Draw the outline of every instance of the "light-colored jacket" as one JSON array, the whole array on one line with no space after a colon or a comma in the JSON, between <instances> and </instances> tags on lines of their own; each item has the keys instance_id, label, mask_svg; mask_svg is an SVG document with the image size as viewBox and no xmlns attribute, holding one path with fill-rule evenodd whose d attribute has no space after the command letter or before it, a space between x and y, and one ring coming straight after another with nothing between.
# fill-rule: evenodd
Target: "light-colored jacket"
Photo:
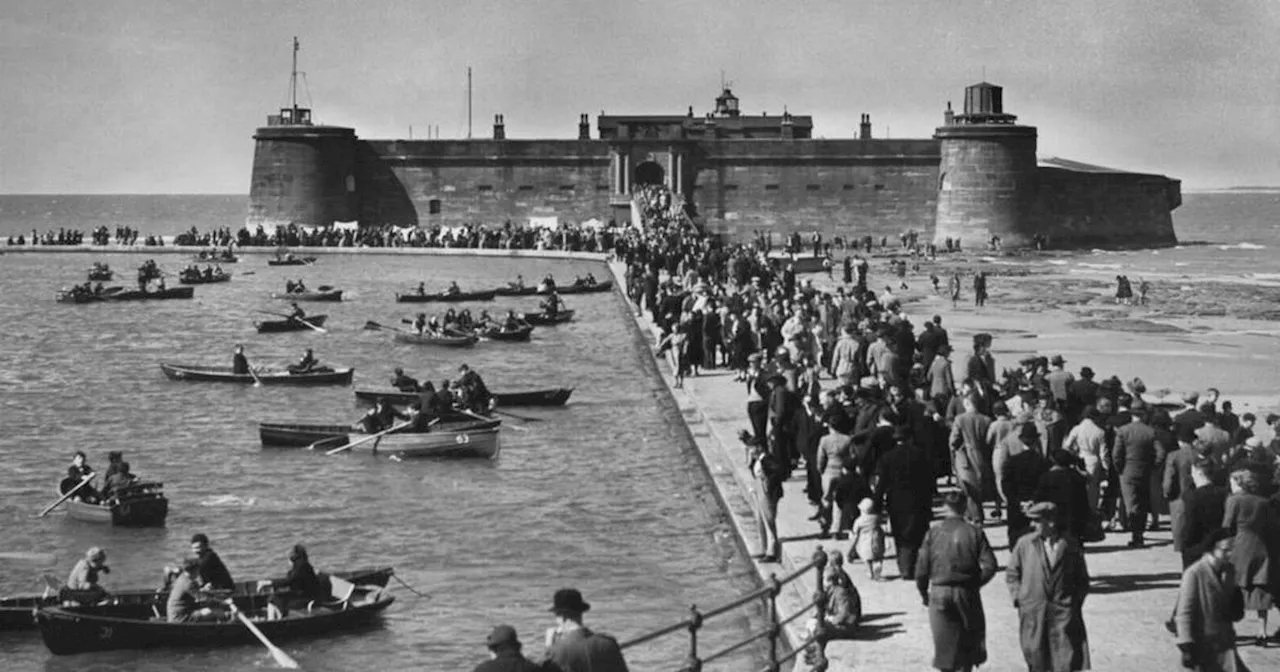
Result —
<instances>
[{"instance_id":1,"label":"light-colored jacket","mask_svg":"<svg viewBox=\"0 0 1280 672\"><path fill-rule=\"evenodd\" d=\"M1177 644L1194 644L1201 660L1235 648L1236 634L1232 623L1243 618L1243 603L1231 563L1224 560L1217 568L1211 556L1206 555L1186 569L1181 580L1175 615Z\"/></svg>"},{"instance_id":2,"label":"light-colored jacket","mask_svg":"<svg viewBox=\"0 0 1280 672\"><path fill-rule=\"evenodd\" d=\"M1063 448L1081 457L1087 472L1094 473L1100 469L1102 454L1105 448L1106 432L1090 419L1086 418L1068 432Z\"/></svg>"}]
</instances>

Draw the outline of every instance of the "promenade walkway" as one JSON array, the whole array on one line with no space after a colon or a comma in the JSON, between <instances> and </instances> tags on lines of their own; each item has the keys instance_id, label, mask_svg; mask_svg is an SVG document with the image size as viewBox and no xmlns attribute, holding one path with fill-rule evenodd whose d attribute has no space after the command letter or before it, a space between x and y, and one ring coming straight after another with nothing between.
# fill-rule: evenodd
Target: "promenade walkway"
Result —
<instances>
[{"instance_id":1,"label":"promenade walkway","mask_svg":"<svg viewBox=\"0 0 1280 672\"><path fill-rule=\"evenodd\" d=\"M1176 595L1181 568L1166 521L1163 530L1148 534L1148 547L1137 550L1126 548L1127 534L1113 533L1102 543L1088 545L1087 558L1093 589L1083 608L1094 670L1134 672L1162 672L1182 669L1174 640L1164 627ZM725 369L685 378L683 389L674 389L672 375L665 364L659 368L683 414L734 525L750 554L760 552L751 504L754 485L737 432L749 428L745 410L746 389ZM865 624L858 640L832 641L826 648L831 670L931 670L932 641L926 613L913 582L899 581L891 538L883 573L888 581L872 582L862 562L845 565L861 595ZM982 592L987 617L989 661L982 671L1011 672L1026 670L1019 647L1017 614L1013 607L1003 571L1009 556L1005 526L991 525L985 528L1002 569ZM850 542L817 539L818 524L807 519L813 513L804 493L803 471L798 471L786 485L777 518L783 551L782 564L756 564L761 577L785 574L807 563L818 546L847 553ZM1280 648L1256 649L1251 643L1253 620L1237 624L1242 634L1240 656L1252 672L1280 670ZM797 590L785 591L779 602L787 614L812 597L815 587L811 574L806 574ZM963 343L982 328L976 315L948 320L953 342ZM647 334L655 334L645 314L636 318ZM613 262L614 274L621 283L624 268ZM793 627L790 641L801 641L801 633Z\"/></svg>"}]
</instances>

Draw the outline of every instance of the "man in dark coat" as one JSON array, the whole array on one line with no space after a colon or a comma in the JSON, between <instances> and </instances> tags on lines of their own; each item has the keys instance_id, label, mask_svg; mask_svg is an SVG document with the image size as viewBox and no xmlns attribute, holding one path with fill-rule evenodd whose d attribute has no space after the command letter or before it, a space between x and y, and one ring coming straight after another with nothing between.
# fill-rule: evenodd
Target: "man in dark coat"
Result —
<instances>
[{"instance_id":1,"label":"man in dark coat","mask_svg":"<svg viewBox=\"0 0 1280 672\"><path fill-rule=\"evenodd\" d=\"M1036 487L1033 499L1037 502L1051 502L1056 505L1061 516L1065 530L1083 543L1086 529L1093 514L1089 498L1087 478L1076 469L1077 457L1065 449L1057 449L1050 454L1052 467L1041 475Z\"/></svg>"},{"instance_id":2,"label":"man in dark coat","mask_svg":"<svg viewBox=\"0 0 1280 672\"><path fill-rule=\"evenodd\" d=\"M946 509L945 518L926 533L916 568L916 585L929 612L929 620L934 642L933 666L940 670L969 670L986 662L985 619L980 590L995 575L997 567L995 556L982 530L964 519L967 503L963 492L950 492L944 498Z\"/></svg>"},{"instance_id":3,"label":"man in dark coat","mask_svg":"<svg viewBox=\"0 0 1280 672\"><path fill-rule=\"evenodd\" d=\"M1182 493L1183 521L1177 541L1181 552L1184 570L1196 561L1209 550L1204 544L1212 532L1220 527L1224 517L1226 501L1230 493L1228 486L1214 484L1215 466L1211 460L1201 458L1196 461L1190 470L1195 487Z\"/></svg>"},{"instance_id":4,"label":"man in dark coat","mask_svg":"<svg viewBox=\"0 0 1280 672\"><path fill-rule=\"evenodd\" d=\"M473 672L539 672L543 669L521 654L522 645L514 628L508 625L500 625L495 627L487 638L486 643L492 659L482 663L475 668Z\"/></svg>"},{"instance_id":5,"label":"man in dark coat","mask_svg":"<svg viewBox=\"0 0 1280 672\"><path fill-rule=\"evenodd\" d=\"M1068 385L1067 392L1068 396L1067 415L1074 422L1078 422L1089 408L1093 408L1097 401L1099 386L1093 379L1095 374L1091 367L1081 367L1080 378Z\"/></svg>"},{"instance_id":6,"label":"man in dark coat","mask_svg":"<svg viewBox=\"0 0 1280 672\"><path fill-rule=\"evenodd\" d=\"M1026 512L1036 523L1036 532L1023 536L1013 548L1006 571L1006 579L1013 603L1019 615L1021 647L1028 670L1061 672L1090 669L1089 650L1081 608L1089 590L1089 576L1083 552L1075 539L1062 533L1056 505L1042 501Z\"/></svg>"},{"instance_id":7,"label":"man in dark coat","mask_svg":"<svg viewBox=\"0 0 1280 672\"><path fill-rule=\"evenodd\" d=\"M907 429L899 426L895 433L899 443L879 460L876 471L877 478L875 499L888 515L897 552L897 561L902 578L907 581L915 578L916 558L932 517L932 500L936 487L928 454L907 439Z\"/></svg>"},{"instance_id":8,"label":"man in dark coat","mask_svg":"<svg viewBox=\"0 0 1280 672\"><path fill-rule=\"evenodd\" d=\"M768 428L769 448L776 460L787 469L789 475L794 453L794 428L793 417L795 409L794 396L787 388L787 378L779 374L774 374L767 381L769 387L768 408Z\"/></svg>"},{"instance_id":9,"label":"man in dark coat","mask_svg":"<svg viewBox=\"0 0 1280 672\"><path fill-rule=\"evenodd\" d=\"M228 570L216 552L210 547L208 537L202 533L197 533L191 537L191 549L199 564L198 569L199 584L203 589L235 590L235 584Z\"/></svg>"},{"instance_id":10,"label":"man in dark coat","mask_svg":"<svg viewBox=\"0 0 1280 672\"><path fill-rule=\"evenodd\" d=\"M546 634L546 669L550 672L627 672L627 666L617 641L613 637L591 631L582 622L583 614L591 608L576 589L561 589L556 592L551 610L557 621L556 627L549 629Z\"/></svg>"},{"instance_id":11,"label":"man in dark coat","mask_svg":"<svg viewBox=\"0 0 1280 672\"><path fill-rule=\"evenodd\" d=\"M1199 457L1195 444L1196 438L1193 430L1187 427L1177 438L1178 448L1167 456L1162 481L1163 494L1169 505L1175 551L1184 551L1181 543L1182 535L1181 530L1185 520L1185 505L1184 494L1192 490L1194 486L1192 467Z\"/></svg>"},{"instance_id":12,"label":"man in dark coat","mask_svg":"<svg viewBox=\"0 0 1280 672\"><path fill-rule=\"evenodd\" d=\"M1042 454L1036 426L1030 421L1022 425L1017 440L1010 436L1003 442L1008 448L1009 456L1005 458L997 475L1001 482L1001 487L1008 504L1008 515L1007 519L1009 544L1011 549L1020 536L1030 531L1030 521L1025 515L1021 505L1033 501L1042 475L1048 470L1048 465Z\"/></svg>"},{"instance_id":13,"label":"man in dark coat","mask_svg":"<svg viewBox=\"0 0 1280 672\"><path fill-rule=\"evenodd\" d=\"M1157 452L1164 450L1157 445L1155 431L1145 423L1145 414L1142 410L1134 409L1130 411L1131 421L1117 429L1113 453L1113 473L1118 474L1131 537L1128 547L1144 547L1144 532L1146 527L1150 494L1151 474L1156 463L1164 461L1165 456Z\"/></svg>"}]
</instances>

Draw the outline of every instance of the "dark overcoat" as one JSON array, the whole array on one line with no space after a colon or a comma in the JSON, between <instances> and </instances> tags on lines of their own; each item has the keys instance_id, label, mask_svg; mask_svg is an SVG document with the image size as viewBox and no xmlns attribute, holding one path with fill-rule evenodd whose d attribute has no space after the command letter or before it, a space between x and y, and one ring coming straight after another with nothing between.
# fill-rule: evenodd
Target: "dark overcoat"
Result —
<instances>
[{"instance_id":1,"label":"dark overcoat","mask_svg":"<svg viewBox=\"0 0 1280 672\"><path fill-rule=\"evenodd\" d=\"M1033 532L1020 538L1012 552L1006 572L1006 578L1020 621L1020 644L1029 672L1068 672L1091 669L1087 635L1082 613L1082 606L1089 589L1089 576L1083 552L1073 538L1064 535L1062 556L1054 566L1050 567L1041 535Z\"/></svg>"}]
</instances>

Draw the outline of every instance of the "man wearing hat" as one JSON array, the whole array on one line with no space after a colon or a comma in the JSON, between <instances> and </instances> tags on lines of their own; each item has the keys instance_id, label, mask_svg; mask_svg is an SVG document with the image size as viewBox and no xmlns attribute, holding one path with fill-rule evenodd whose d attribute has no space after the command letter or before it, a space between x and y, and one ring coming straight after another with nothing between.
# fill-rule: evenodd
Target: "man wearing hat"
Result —
<instances>
[{"instance_id":1,"label":"man wearing hat","mask_svg":"<svg viewBox=\"0 0 1280 672\"><path fill-rule=\"evenodd\" d=\"M965 378L974 382L974 390L978 396L978 409L984 413L988 413L992 395L996 382L996 367L990 349L993 339L991 335L986 333L980 333L973 336L973 353L967 357L964 366Z\"/></svg>"},{"instance_id":2,"label":"man wearing hat","mask_svg":"<svg viewBox=\"0 0 1280 672\"><path fill-rule=\"evenodd\" d=\"M1244 617L1243 602L1230 558L1233 541L1231 531L1218 528L1205 540L1203 556L1188 568L1182 576L1174 619L1178 648L1181 653L1183 667L1198 670L1238 670L1236 650L1236 634L1232 623Z\"/></svg>"},{"instance_id":3,"label":"man wearing hat","mask_svg":"<svg viewBox=\"0 0 1280 672\"><path fill-rule=\"evenodd\" d=\"M1044 377L1054 398L1058 404L1059 408L1067 408L1068 396L1068 391L1075 380L1074 376L1069 372L1065 370L1065 359L1058 353L1050 359L1051 370Z\"/></svg>"},{"instance_id":4,"label":"man wearing hat","mask_svg":"<svg viewBox=\"0 0 1280 672\"><path fill-rule=\"evenodd\" d=\"M1178 445L1177 449L1167 455L1162 480L1163 495L1169 503L1171 527L1173 535L1174 550L1186 552L1183 546L1183 527L1185 523L1185 494L1196 488L1192 473L1193 466L1201 457L1196 445L1197 440L1193 429L1188 427L1177 431L1176 438Z\"/></svg>"},{"instance_id":5,"label":"man wearing hat","mask_svg":"<svg viewBox=\"0 0 1280 672\"><path fill-rule=\"evenodd\" d=\"M419 382L413 377L406 375L402 367L396 367L394 370L394 375L391 381L391 386L402 392L417 392L419 388Z\"/></svg>"},{"instance_id":6,"label":"man wearing hat","mask_svg":"<svg viewBox=\"0 0 1280 672\"><path fill-rule=\"evenodd\" d=\"M970 670L987 662L985 617L980 590L996 574L997 562L990 545L982 530L964 519L967 503L964 493L952 491L944 495L945 517L925 535L915 571L917 588L927 608L934 644L933 666L940 670Z\"/></svg>"},{"instance_id":7,"label":"man wearing hat","mask_svg":"<svg viewBox=\"0 0 1280 672\"><path fill-rule=\"evenodd\" d=\"M1028 420L1022 424L1017 435L1011 435L1005 438L993 452L993 469L1000 494L1008 507L1008 540L1011 548L1022 535L1030 531L1031 524L1022 509L1022 504L1033 502L1041 477L1049 468L1035 423Z\"/></svg>"},{"instance_id":8,"label":"man wearing hat","mask_svg":"<svg viewBox=\"0 0 1280 672\"><path fill-rule=\"evenodd\" d=\"M1179 430L1184 427L1189 427L1194 430L1198 429L1205 424L1205 417L1197 407L1199 400L1199 393L1195 391L1191 391L1183 394L1181 398L1186 407L1173 418L1175 428Z\"/></svg>"},{"instance_id":9,"label":"man wearing hat","mask_svg":"<svg viewBox=\"0 0 1280 672\"><path fill-rule=\"evenodd\" d=\"M517 636L516 630L511 625L497 625L486 638L486 644L490 652L491 660L483 662L475 668L473 672L539 672L543 668L526 658L521 653L522 645Z\"/></svg>"},{"instance_id":10,"label":"man wearing hat","mask_svg":"<svg viewBox=\"0 0 1280 672\"><path fill-rule=\"evenodd\" d=\"M550 611L555 615L557 625L546 632L546 658L549 669L558 672L627 672L627 666L617 641L612 636L593 632L582 623L583 616L590 608L578 590L570 588L556 590Z\"/></svg>"},{"instance_id":11,"label":"man wearing hat","mask_svg":"<svg viewBox=\"0 0 1280 672\"><path fill-rule=\"evenodd\" d=\"M1080 368L1080 378L1068 386L1068 398L1067 415L1073 421L1078 421L1087 409L1094 407L1098 397L1099 385L1093 380L1096 373L1088 366Z\"/></svg>"},{"instance_id":12,"label":"man wearing hat","mask_svg":"<svg viewBox=\"0 0 1280 672\"><path fill-rule=\"evenodd\" d=\"M1089 649L1082 611L1083 602L1089 590L1089 576L1083 552L1075 539L1062 533L1057 507L1051 502L1039 502L1028 508L1026 515L1034 521L1036 532L1022 536L1013 547L1006 571L1006 579L1020 622L1020 644L1028 669L1062 671L1090 669Z\"/></svg>"},{"instance_id":13,"label":"man wearing hat","mask_svg":"<svg viewBox=\"0 0 1280 672\"><path fill-rule=\"evenodd\" d=\"M1157 444L1155 431L1146 422L1145 414L1142 410L1130 409L1131 421L1116 430L1113 451L1113 473L1118 474L1122 498L1128 518L1127 522L1131 537L1128 546L1132 548L1144 547L1144 532L1146 527L1150 494L1151 475L1155 464L1165 461L1165 447Z\"/></svg>"}]
</instances>

